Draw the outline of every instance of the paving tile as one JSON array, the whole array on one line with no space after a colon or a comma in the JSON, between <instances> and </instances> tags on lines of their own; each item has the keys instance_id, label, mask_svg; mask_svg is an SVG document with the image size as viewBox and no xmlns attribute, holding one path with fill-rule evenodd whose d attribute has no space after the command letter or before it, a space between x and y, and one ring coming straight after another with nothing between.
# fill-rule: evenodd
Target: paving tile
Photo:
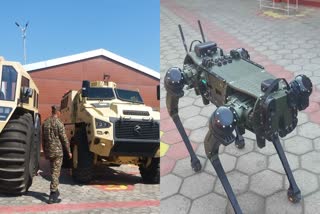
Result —
<instances>
[{"instance_id":1,"label":"paving tile","mask_svg":"<svg viewBox=\"0 0 320 214\"><path fill-rule=\"evenodd\" d=\"M316 173L320 173L320 152L316 151L312 151L312 152L307 153L301 156L301 164L302 168L309 170L312 172Z\"/></svg>"},{"instance_id":2,"label":"paving tile","mask_svg":"<svg viewBox=\"0 0 320 214\"><path fill-rule=\"evenodd\" d=\"M291 138L296 136L298 132L296 127L295 129L285 136L286 137L280 138L282 140L283 138L283 140Z\"/></svg>"},{"instance_id":3,"label":"paving tile","mask_svg":"<svg viewBox=\"0 0 320 214\"><path fill-rule=\"evenodd\" d=\"M256 135L252 132L248 130L246 130L245 135L244 133L243 137L248 138L254 140L256 140Z\"/></svg>"},{"instance_id":4,"label":"paving tile","mask_svg":"<svg viewBox=\"0 0 320 214\"><path fill-rule=\"evenodd\" d=\"M172 159L166 156L162 157L161 156L160 165L160 175L163 176L171 172L173 168L175 165L175 161Z\"/></svg>"},{"instance_id":5,"label":"paving tile","mask_svg":"<svg viewBox=\"0 0 320 214\"><path fill-rule=\"evenodd\" d=\"M316 191L318 192L311 194L313 195L306 196L304 199L305 206L304 207L305 214L314 214L319 212L320 208L320 191Z\"/></svg>"},{"instance_id":6,"label":"paving tile","mask_svg":"<svg viewBox=\"0 0 320 214\"><path fill-rule=\"evenodd\" d=\"M311 63L318 64L320 64L320 57L316 57L316 58L311 59Z\"/></svg>"},{"instance_id":7,"label":"paving tile","mask_svg":"<svg viewBox=\"0 0 320 214\"><path fill-rule=\"evenodd\" d=\"M307 64L303 66L303 69L315 71L316 70L320 70L320 65L318 64Z\"/></svg>"},{"instance_id":8,"label":"paving tile","mask_svg":"<svg viewBox=\"0 0 320 214\"><path fill-rule=\"evenodd\" d=\"M316 175L309 172L305 170L301 169L294 171L293 174L297 184L300 189L302 196L304 196L309 194L312 192L313 192L318 189L319 185L318 183L318 179ZM289 185L288 179L285 179L285 184L286 188L290 186Z\"/></svg>"},{"instance_id":9,"label":"paving tile","mask_svg":"<svg viewBox=\"0 0 320 214\"><path fill-rule=\"evenodd\" d=\"M209 129L208 127L203 127L192 131L190 135L190 140L193 142L199 143L203 143L206 135Z\"/></svg>"},{"instance_id":10,"label":"paving tile","mask_svg":"<svg viewBox=\"0 0 320 214\"><path fill-rule=\"evenodd\" d=\"M320 124L320 111L319 111L312 113L312 115L310 115L310 121L315 123Z\"/></svg>"},{"instance_id":11,"label":"paving tile","mask_svg":"<svg viewBox=\"0 0 320 214\"><path fill-rule=\"evenodd\" d=\"M252 191L262 196L268 196L282 189L283 187L283 176L270 170L265 170L256 174L251 177L250 188Z\"/></svg>"},{"instance_id":12,"label":"paving tile","mask_svg":"<svg viewBox=\"0 0 320 214\"><path fill-rule=\"evenodd\" d=\"M298 125L300 125L304 123L308 122L308 115L306 113L300 112L298 114Z\"/></svg>"},{"instance_id":13,"label":"paving tile","mask_svg":"<svg viewBox=\"0 0 320 214\"><path fill-rule=\"evenodd\" d=\"M316 151L320 151L320 138L316 138L315 140L314 138L313 145L314 143L314 148Z\"/></svg>"},{"instance_id":14,"label":"paving tile","mask_svg":"<svg viewBox=\"0 0 320 214\"><path fill-rule=\"evenodd\" d=\"M285 172L283 168L282 164L278 155L279 154L275 154L269 157L268 165L268 168L283 174L285 174ZM292 171L293 171L298 168L299 168L299 159L297 155L295 155L285 152L285 154L289 163L289 165Z\"/></svg>"},{"instance_id":15,"label":"paving tile","mask_svg":"<svg viewBox=\"0 0 320 214\"><path fill-rule=\"evenodd\" d=\"M179 100L179 108L182 108L187 106L191 106L195 99L191 97L186 97L186 96L182 98Z\"/></svg>"},{"instance_id":16,"label":"paving tile","mask_svg":"<svg viewBox=\"0 0 320 214\"><path fill-rule=\"evenodd\" d=\"M229 172L235 168L237 158L233 156L225 153L223 153L219 155L220 161L224 170L226 173ZM207 162L204 169L207 172L214 175L217 175L216 172L213 167L210 161L207 161Z\"/></svg>"},{"instance_id":17,"label":"paving tile","mask_svg":"<svg viewBox=\"0 0 320 214\"><path fill-rule=\"evenodd\" d=\"M244 214L260 214L265 213L265 202L264 198L252 192L247 192L238 196L237 197L238 202ZM228 202L227 209L227 214L234 214L234 212L230 202Z\"/></svg>"},{"instance_id":18,"label":"paving tile","mask_svg":"<svg viewBox=\"0 0 320 214\"><path fill-rule=\"evenodd\" d=\"M187 106L183 108L179 108L179 115L181 119L185 119L190 118L199 114L201 110L201 108L193 105L189 105L191 106Z\"/></svg>"},{"instance_id":19,"label":"paving tile","mask_svg":"<svg viewBox=\"0 0 320 214\"><path fill-rule=\"evenodd\" d=\"M182 140L181 136L177 129L173 129L173 130L168 131L164 133L161 139L164 142L168 144L175 144L181 142ZM190 133L190 131L186 129L185 130L188 136Z\"/></svg>"},{"instance_id":20,"label":"paving tile","mask_svg":"<svg viewBox=\"0 0 320 214\"><path fill-rule=\"evenodd\" d=\"M242 155L246 154L252 151L253 151L255 142L252 140L248 138L245 138L245 147L241 149L239 149L233 144L226 146L225 151L227 153L234 156L238 157Z\"/></svg>"},{"instance_id":21,"label":"paving tile","mask_svg":"<svg viewBox=\"0 0 320 214\"><path fill-rule=\"evenodd\" d=\"M240 172L236 171L232 171L228 173L227 172L227 177L231 186L233 190L236 195L243 193L247 191L249 186L249 177L246 175ZM219 179L218 178L214 188L214 190L215 192L225 196L226 198L227 196L223 187Z\"/></svg>"},{"instance_id":22,"label":"paving tile","mask_svg":"<svg viewBox=\"0 0 320 214\"><path fill-rule=\"evenodd\" d=\"M295 137L290 138L286 140L285 140L284 144L285 146L285 150L294 154L300 155L308 152L312 150L313 148L312 142L310 139L298 136L293 136Z\"/></svg>"},{"instance_id":23,"label":"paving tile","mask_svg":"<svg viewBox=\"0 0 320 214\"><path fill-rule=\"evenodd\" d=\"M202 173L198 173L191 176L187 178L185 178L183 182L179 193L191 199L194 199L206 194L212 191L216 177L203 172Z\"/></svg>"},{"instance_id":24,"label":"paving tile","mask_svg":"<svg viewBox=\"0 0 320 214\"><path fill-rule=\"evenodd\" d=\"M182 179L174 175L170 174L169 175L163 176L161 177L160 186L161 184L160 193L160 198L163 199L178 193L180 186L182 182Z\"/></svg>"},{"instance_id":25,"label":"paving tile","mask_svg":"<svg viewBox=\"0 0 320 214\"><path fill-rule=\"evenodd\" d=\"M160 127L161 131L168 132L168 131L176 129L176 127L174 123L171 118L169 118L167 119L161 120L161 122Z\"/></svg>"},{"instance_id":26,"label":"paving tile","mask_svg":"<svg viewBox=\"0 0 320 214\"><path fill-rule=\"evenodd\" d=\"M187 214L191 204L191 201L187 198L181 195L176 195L174 196L173 196L164 200L161 200L160 207L160 211L161 213L172 214Z\"/></svg>"},{"instance_id":27,"label":"paving tile","mask_svg":"<svg viewBox=\"0 0 320 214\"><path fill-rule=\"evenodd\" d=\"M184 127L190 130L194 130L200 128L198 127L202 127L206 126L207 122L208 122L208 118L207 118L203 116L198 115L191 118L189 118L183 121L185 122L183 123Z\"/></svg>"},{"instance_id":28,"label":"paving tile","mask_svg":"<svg viewBox=\"0 0 320 214\"><path fill-rule=\"evenodd\" d=\"M289 65L284 67L286 69L293 72L300 71L301 71L302 67L303 66L292 64Z\"/></svg>"},{"instance_id":29,"label":"paving tile","mask_svg":"<svg viewBox=\"0 0 320 214\"><path fill-rule=\"evenodd\" d=\"M227 202L228 201L224 198L214 193L209 193L211 194L206 195L195 200L193 202L189 213L192 214L196 214L215 213L225 213Z\"/></svg>"},{"instance_id":30,"label":"paving tile","mask_svg":"<svg viewBox=\"0 0 320 214\"><path fill-rule=\"evenodd\" d=\"M163 143L161 140L160 145L160 157L164 157L166 154L170 146L169 144Z\"/></svg>"},{"instance_id":31,"label":"paving tile","mask_svg":"<svg viewBox=\"0 0 320 214\"><path fill-rule=\"evenodd\" d=\"M272 142L268 141L266 141L266 146L262 148L259 148L258 145L256 146L255 151L265 155L272 155L278 152L276 150L274 147Z\"/></svg>"},{"instance_id":32,"label":"paving tile","mask_svg":"<svg viewBox=\"0 0 320 214\"><path fill-rule=\"evenodd\" d=\"M315 112L320 110L320 107L318 103L314 102L310 102L308 108L307 108L303 111L309 113Z\"/></svg>"},{"instance_id":33,"label":"paving tile","mask_svg":"<svg viewBox=\"0 0 320 214\"><path fill-rule=\"evenodd\" d=\"M161 122L162 124L162 120L170 118L169 114L166 108L161 108L160 111Z\"/></svg>"},{"instance_id":34,"label":"paving tile","mask_svg":"<svg viewBox=\"0 0 320 214\"><path fill-rule=\"evenodd\" d=\"M310 123L306 123L298 127L298 134L302 136L310 139L314 139L318 137L320 137L320 131L319 133L320 127L320 125L314 123L308 122Z\"/></svg>"},{"instance_id":35,"label":"paving tile","mask_svg":"<svg viewBox=\"0 0 320 214\"><path fill-rule=\"evenodd\" d=\"M166 108L166 103L165 99L160 99L160 108Z\"/></svg>"},{"instance_id":36,"label":"paving tile","mask_svg":"<svg viewBox=\"0 0 320 214\"><path fill-rule=\"evenodd\" d=\"M166 155L174 160L179 160L190 156L188 151L184 143L185 142L182 142L178 143L171 145ZM192 146L195 151L197 147L197 144L195 144L191 143Z\"/></svg>"},{"instance_id":37,"label":"paving tile","mask_svg":"<svg viewBox=\"0 0 320 214\"><path fill-rule=\"evenodd\" d=\"M266 168L267 166L267 160L265 156L261 154L254 152L252 152L239 157L236 165L236 169L246 174L253 174L258 172Z\"/></svg>"},{"instance_id":38,"label":"paving tile","mask_svg":"<svg viewBox=\"0 0 320 214\"><path fill-rule=\"evenodd\" d=\"M198 147L196 151L196 154L203 157L207 158L205 151L204 145L202 142ZM222 154L224 152L225 148L225 146L221 145L220 144L219 150L219 154Z\"/></svg>"},{"instance_id":39,"label":"paving tile","mask_svg":"<svg viewBox=\"0 0 320 214\"><path fill-rule=\"evenodd\" d=\"M204 106L201 110L200 115L207 117L209 119L213 113L216 109L216 106L212 104L210 105L211 104Z\"/></svg>"},{"instance_id":40,"label":"paving tile","mask_svg":"<svg viewBox=\"0 0 320 214\"><path fill-rule=\"evenodd\" d=\"M298 203L294 204L289 201L287 197L287 191L283 191L279 192L274 194L275 195L269 196L266 200L266 214L281 214L285 213L296 214L302 214L303 212L303 207L302 203Z\"/></svg>"},{"instance_id":41,"label":"paving tile","mask_svg":"<svg viewBox=\"0 0 320 214\"><path fill-rule=\"evenodd\" d=\"M193 105L201 107L204 107L203 101L201 96L197 96L197 98L196 98L194 103L193 104ZM213 105L208 104L211 106Z\"/></svg>"},{"instance_id":42,"label":"paving tile","mask_svg":"<svg viewBox=\"0 0 320 214\"><path fill-rule=\"evenodd\" d=\"M192 175L196 173L192 170L191 163L191 159L189 157L181 160L179 160L177 161L175 166L172 172L173 173L181 177L187 177ZM199 159L203 169L207 160L208 159L198 156Z\"/></svg>"}]
</instances>

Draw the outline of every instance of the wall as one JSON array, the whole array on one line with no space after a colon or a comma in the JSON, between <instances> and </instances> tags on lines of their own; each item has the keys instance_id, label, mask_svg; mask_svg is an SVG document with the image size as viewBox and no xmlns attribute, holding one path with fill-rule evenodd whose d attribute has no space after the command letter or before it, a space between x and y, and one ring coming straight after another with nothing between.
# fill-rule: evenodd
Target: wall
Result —
<instances>
[{"instance_id":1,"label":"wall","mask_svg":"<svg viewBox=\"0 0 320 214\"><path fill-rule=\"evenodd\" d=\"M145 104L153 107L159 110L159 100L157 100L157 93L156 86L159 85L159 79L153 77L109 59L102 56L94 58L44 69L29 72L39 89L40 93L39 102L40 112L43 120L50 115L51 105L56 104L60 105L61 98L69 89L79 90L82 84L82 80L103 80L103 74L107 74L111 75L110 81L116 82L119 88L130 89L139 89Z\"/></svg>"}]
</instances>

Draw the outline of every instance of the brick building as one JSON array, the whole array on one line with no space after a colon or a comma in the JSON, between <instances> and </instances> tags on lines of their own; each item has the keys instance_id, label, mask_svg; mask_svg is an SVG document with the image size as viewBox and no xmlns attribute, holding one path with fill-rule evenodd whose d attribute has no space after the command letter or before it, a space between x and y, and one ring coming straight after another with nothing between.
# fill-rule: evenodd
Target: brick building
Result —
<instances>
[{"instance_id":1,"label":"brick building","mask_svg":"<svg viewBox=\"0 0 320 214\"><path fill-rule=\"evenodd\" d=\"M138 89L146 105L148 105L158 110L160 104L157 98L157 86L159 85L160 73L145 67L127 59L110 52L103 49L100 49L78 54L50 60L26 65L24 67L32 77L39 89L40 93L39 101L40 111L43 120L44 119L49 116L51 111L50 106L54 104L59 104L64 93L71 89L76 90L80 89L82 84L82 80L103 80L103 75L108 74L111 76L110 81L116 82L118 87L121 88L134 90Z\"/></svg>"}]
</instances>

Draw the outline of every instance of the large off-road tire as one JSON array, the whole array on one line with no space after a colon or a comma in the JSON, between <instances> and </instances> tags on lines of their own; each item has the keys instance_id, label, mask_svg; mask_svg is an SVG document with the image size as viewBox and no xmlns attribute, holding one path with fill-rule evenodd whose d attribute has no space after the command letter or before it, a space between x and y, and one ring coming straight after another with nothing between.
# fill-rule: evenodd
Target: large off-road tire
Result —
<instances>
[{"instance_id":1,"label":"large off-road tire","mask_svg":"<svg viewBox=\"0 0 320 214\"><path fill-rule=\"evenodd\" d=\"M22 115L15 118L10 119L6 126L2 131L0 135L0 192L12 194L21 194L26 192L32 183L32 175L33 169L30 169L30 156L34 135L34 129L33 120L31 114L26 113Z\"/></svg>"},{"instance_id":2,"label":"large off-road tire","mask_svg":"<svg viewBox=\"0 0 320 214\"><path fill-rule=\"evenodd\" d=\"M148 167L142 166L139 167L140 173L142 177L144 183L149 184L159 184L160 182L160 158L153 158L150 165Z\"/></svg>"},{"instance_id":3,"label":"large off-road tire","mask_svg":"<svg viewBox=\"0 0 320 214\"><path fill-rule=\"evenodd\" d=\"M85 128L83 128L85 127L79 128L78 132L76 134L75 142L76 141L72 148L73 156L73 165L72 172L73 178L76 182L84 184L88 183L92 180L93 176L93 154L89 151L89 147Z\"/></svg>"}]
</instances>

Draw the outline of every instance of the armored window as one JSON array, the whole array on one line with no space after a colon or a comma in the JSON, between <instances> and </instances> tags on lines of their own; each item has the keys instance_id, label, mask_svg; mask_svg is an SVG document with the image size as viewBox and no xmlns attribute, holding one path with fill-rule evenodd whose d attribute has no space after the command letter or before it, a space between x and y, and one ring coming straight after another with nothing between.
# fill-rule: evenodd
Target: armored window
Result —
<instances>
[{"instance_id":1,"label":"armored window","mask_svg":"<svg viewBox=\"0 0 320 214\"><path fill-rule=\"evenodd\" d=\"M115 89L118 99L131 102L139 103L143 103L143 101L138 91L134 91L121 89Z\"/></svg>"},{"instance_id":2,"label":"armored window","mask_svg":"<svg viewBox=\"0 0 320 214\"><path fill-rule=\"evenodd\" d=\"M160 100L160 85L157 85L157 100Z\"/></svg>"},{"instance_id":3,"label":"armored window","mask_svg":"<svg viewBox=\"0 0 320 214\"><path fill-rule=\"evenodd\" d=\"M28 89L30 85L29 80L29 79L23 76L22 75L21 84L21 88L24 87L28 87ZM29 98L25 99L20 100L24 103L28 104L29 102ZM35 93L32 95L35 96Z\"/></svg>"},{"instance_id":4,"label":"armored window","mask_svg":"<svg viewBox=\"0 0 320 214\"><path fill-rule=\"evenodd\" d=\"M17 71L11 66L6 66L4 65L0 74L1 78L0 89L0 100L10 101L14 101L15 99L16 90L17 76Z\"/></svg>"},{"instance_id":5,"label":"armored window","mask_svg":"<svg viewBox=\"0 0 320 214\"><path fill-rule=\"evenodd\" d=\"M37 94L37 103L36 107L39 108L39 94L37 92L36 96Z\"/></svg>"},{"instance_id":6,"label":"armored window","mask_svg":"<svg viewBox=\"0 0 320 214\"><path fill-rule=\"evenodd\" d=\"M38 93L34 93L34 107L38 108L38 104L39 94Z\"/></svg>"},{"instance_id":7,"label":"armored window","mask_svg":"<svg viewBox=\"0 0 320 214\"><path fill-rule=\"evenodd\" d=\"M29 83L30 85L29 80L29 79L23 76L22 77L21 82L21 86L24 87L29 87Z\"/></svg>"},{"instance_id":8,"label":"armored window","mask_svg":"<svg viewBox=\"0 0 320 214\"><path fill-rule=\"evenodd\" d=\"M68 96L66 96L63 100L62 98L61 105L61 110L66 108L68 105Z\"/></svg>"},{"instance_id":9,"label":"armored window","mask_svg":"<svg viewBox=\"0 0 320 214\"><path fill-rule=\"evenodd\" d=\"M100 88L90 87L90 88L86 90L88 90L88 100L108 100L113 99L115 98L114 93L112 89L113 88Z\"/></svg>"}]
</instances>

